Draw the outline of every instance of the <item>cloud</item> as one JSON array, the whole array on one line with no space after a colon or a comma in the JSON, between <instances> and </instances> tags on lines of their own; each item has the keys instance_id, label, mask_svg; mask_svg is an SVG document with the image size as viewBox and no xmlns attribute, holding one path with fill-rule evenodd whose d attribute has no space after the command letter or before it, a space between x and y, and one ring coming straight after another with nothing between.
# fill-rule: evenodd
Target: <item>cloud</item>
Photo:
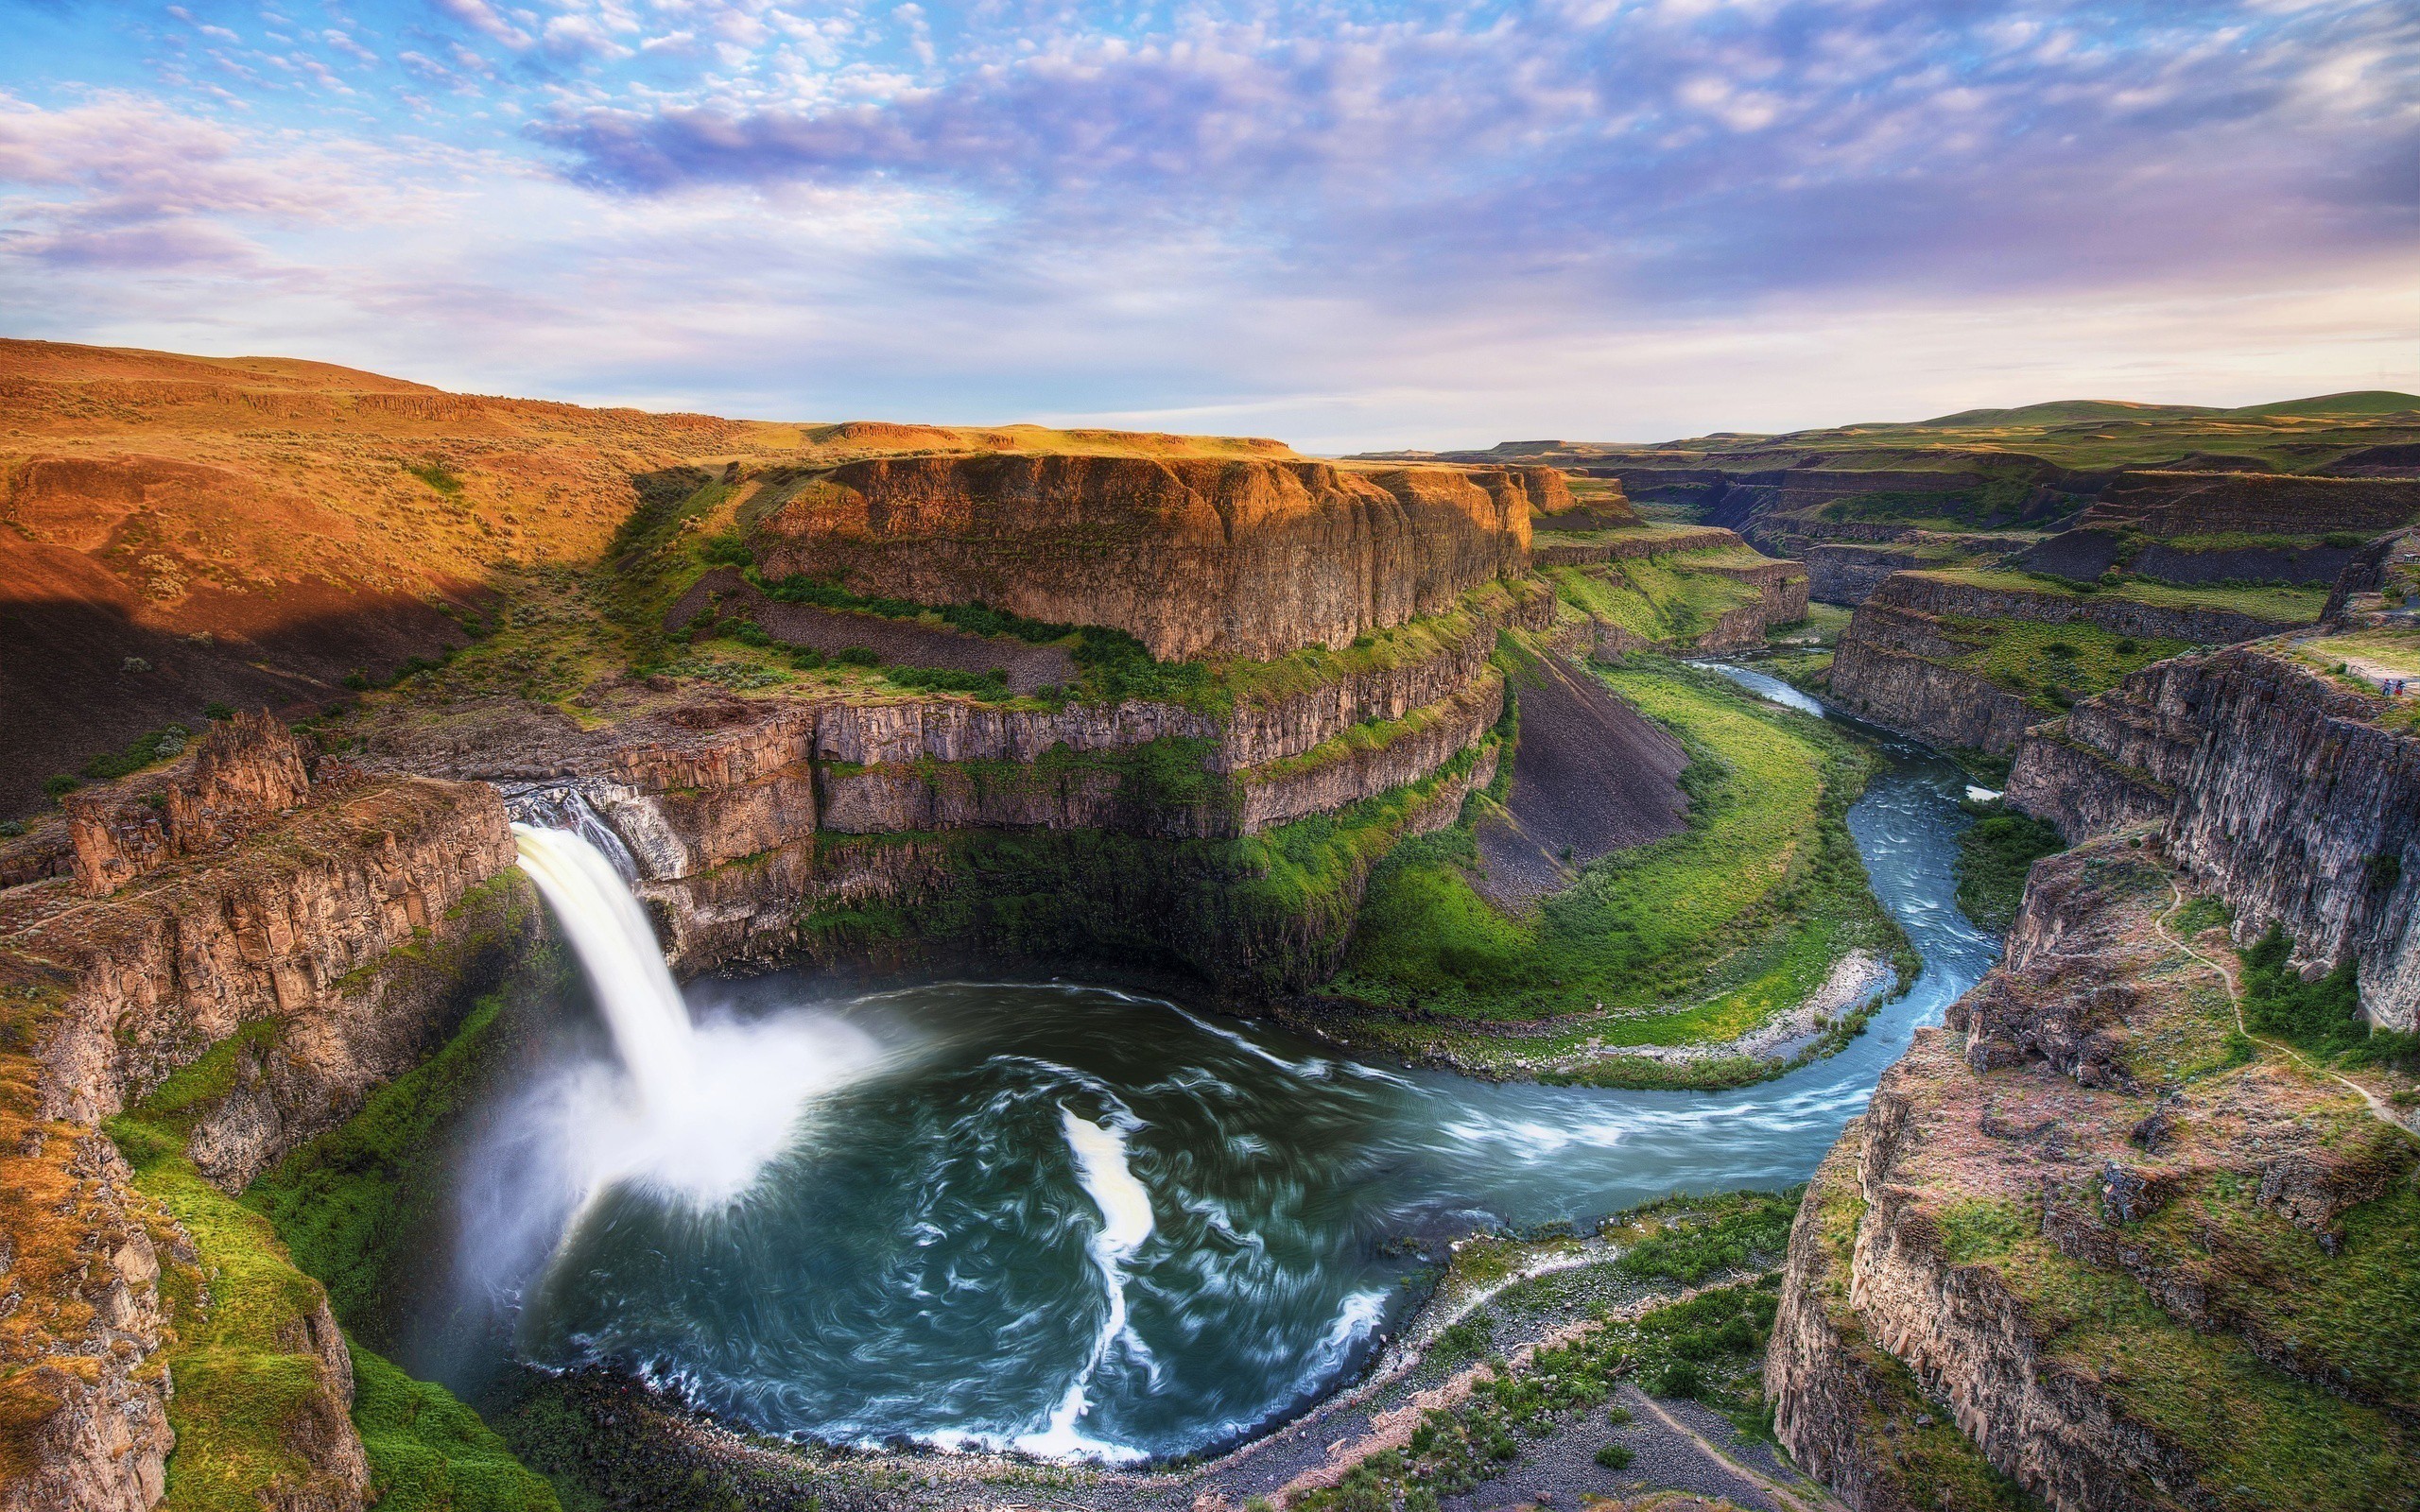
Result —
<instances>
[{"instance_id":1,"label":"cloud","mask_svg":"<svg viewBox=\"0 0 2420 1512\"><path fill-rule=\"evenodd\" d=\"M516 51L530 47L535 40L530 33L512 25L487 0L432 0L439 10L493 41Z\"/></svg>"},{"instance_id":2,"label":"cloud","mask_svg":"<svg viewBox=\"0 0 2420 1512\"><path fill-rule=\"evenodd\" d=\"M242 131L125 94L99 94L66 110L47 110L0 92L0 205L7 208L7 253L69 267L99 266L112 269L265 267L259 244L246 228L368 227L407 215L428 198L402 180L403 172L426 170L404 151L348 144L334 147L256 131Z\"/></svg>"},{"instance_id":3,"label":"cloud","mask_svg":"<svg viewBox=\"0 0 2420 1512\"><path fill-rule=\"evenodd\" d=\"M1255 17L1139 38L1080 33L988 52L978 39L956 72L890 83L853 98L829 77L801 101L733 89L737 103L598 97L559 102L531 130L582 184L639 196L725 186L899 182L980 197L1032 243L1151 236L1213 218L1277 277L1390 289L1415 303L1482 288L1488 271L1594 270L1594 297L1725 299L1752 289L1871 286L1907 279L1994 288L2211 264L2287 264L2411 237L2417 209L2408 166L2420 159L2420 47L2412 22L2343 4L2175 16L2074 8L2045 17L1948 6L1874 9L1789 0L1754 10L1466 13L1280 34Z\"/></svg>"},{"instance_id":4,"label":"cloud","mask_svg":"<svg viewBox=\"0 0 2420 1512\"><path fill-rule=\"evenodd\" d=\"M873 2L812 9L763 0L415 0L393 26L365 6L279 57L205 46L175 29L191 67L219 53L274 82L161 77L152 94L64 87L0 95L0 321L61 337L298 352L462 387L799 418L1085 419L1269 432L1327 447L1557 433L1629 438L1917 413L2084 392L2246 401L2307 387L2395 387L2420 349L2408 257L2420 237L2420 16L2344 0L2177 8L2060 0L1766 0L1743 6L1565 0L1485 9L1452 0L1205 0L1181 8Z\"/></svg>"}]
</instances>

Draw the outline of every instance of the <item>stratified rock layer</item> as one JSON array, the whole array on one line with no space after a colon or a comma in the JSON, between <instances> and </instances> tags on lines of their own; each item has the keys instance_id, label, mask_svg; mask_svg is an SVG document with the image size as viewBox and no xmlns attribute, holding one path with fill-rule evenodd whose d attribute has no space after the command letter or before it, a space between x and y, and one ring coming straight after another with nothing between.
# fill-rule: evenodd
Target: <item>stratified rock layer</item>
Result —
<instances>
[{"instance_id":1,"label":"stratified rock layer","mask_svg":"<svg viewBox=\"0 0 2420 1512\"><path fill-rule=\"evenodd\" d=\"M2118 635L2218 644L2249 639L2289 627L2231 610L2163 607L2107 596L2093 597L1983 587L1919 572L1905 572L1887 577L1859 606L1839 643L1829 678L1829 693L1839 704L1875 722L1939 744L2003 754L2013 750L2028 726L2050 715L1978 673L1948 664L1974 650L1979 642L1962 622L2008 621L2087 625Z\"/></svg>"},{"instance_id":2,"label":"stratified rock layer","mask_svg":"<svg viewBox=\"0 0 2420 1512\"><path fill-rule=\"evenodd\" d=\"M1514 472L1486 480L1445 469L1353 472L1321 462L1131 457L1007 456L882 459L847 465L797 492L758 525L756 551L767 574L837 577L859 591L932 604L983 603L1044 622L1107 626L1132 633L1164 661L1216 654L1270 659L1311 644L1341 648L1362 633L1442 610L1467 589L1526 569L1530 531L1529 480Z\"/></svg>"},{"instance_id":3,"label":"stratified rock layer","mask_svg":"<svg viewBox=\"0 0 2420 1512\"><path fill-rule=\"evenodd\" d=\"M164 1347L195 1320L168 1316L158 1285L163 1258L192 1269L193 1249L173 1220L140 1195L111 1140L95 1127L217 1046L227 1063L174 1114L187 1154L203 1177L232 1193L284 1153L355 1111L370 1090L424 1057L467 1005L468 991L524 948L531 921L516 892L480 886L512 863L512 847L495 793L485 786L339 774L303 784L294 737L269 720L245 720L214 738L199 755L137 787L164 800L125 811L103 792L75 814L78 869L96 897L57 875L0 892L0 997L14 1048L0 1056L0 1220L14 1306L0 1322L0 1512L138 1512L159 1500L170 1441ZM349 1417L351 1365L316 1283L287 1347L317 1383L298 1397L285 1450L309 1469L279 1503L344 1510L364 1504L368 1469Z\"/></svg>"}]
</instances>

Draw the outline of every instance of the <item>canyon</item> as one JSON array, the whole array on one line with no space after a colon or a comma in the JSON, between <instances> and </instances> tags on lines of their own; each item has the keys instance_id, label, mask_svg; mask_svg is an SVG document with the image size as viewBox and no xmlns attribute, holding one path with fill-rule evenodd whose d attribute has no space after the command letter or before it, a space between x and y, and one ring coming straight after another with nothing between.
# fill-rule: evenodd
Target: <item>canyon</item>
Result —
<instances>
[{"instance_id":1,"label":"canyon","mask_svg":"<svg viewBox=\"0 0 2420 1512\"><path fill-rule=\"evenodd\" d=\"M1694 1141L1663 1103L1602 1087L1722 1087L1744 1160L1785 1186L1813 1150L1754 1153L1761 1119L1829 1139L1886 1054L1855 1038L1876 1012L1899 1036L1944 1005L1850 1124L1800 1202L1762 1365L1774 1427L1798 1464L1859 1509L2002 1504L2021 1489L2061 1509L2277 1504L2275 1470L2313 1445L2332 1504L2363 1505L2408 1451L2409 1387L2358 1305L2400 1238L2413 1168L2400 1072L2336 1066L2241 1029L2237 952L2272 938L2294 982L2349 984L2366 1026L2409 1031L2420 971L2409 950L2416 735L2382 691L2407 635L2412 552L2405 538L2206 547L2342 572L2188 592L2130 580L2137 555L2088 590L2061 575L2102 538L2191 557L2194 522L2242 533L2317 499L2403 520L2405 479L2367 472L2247 483L2201 466L2098 468L1945 451L1847 449L1737 465L1565 447L1442 458L1304 458L1271 441L1095 431L717 421L448 394L334 368L9 343L4 403L24 422L6 459L9 687L45 723L2 774L14 816L0 837L0 1507L139 1512L181 1495L340 1512L394 1495L400 1453L487 1466L532 1508L553 1504L533 1469L593 1486L508 1397L473 1411L380 1352L412 1341L397 1326L424 1217L495 1039L578 1013L561 936L517 866L508 816L583 829L625 863L666 963L682 976L771 983L1070 971L1254 1014L1324 1040L1286 1043L1108 988L1032 988L1026 1031L1068 1065L1164 1010L1191 1025L1165 1037L1366 1114L1343 1044L1475 1065L1516 1084L1453 1083L1450 1095L1367 1068L1369 1085L1428 1110L1423 1161L1492 1118L1506 1130L1611 1117L1623 1155L1452 1158L1565 1216L1582 1168L1612 1207L1648 1197L1632 1164L1689 1171ZM1856 608L1821 684L1836 708L1953 747L2008 757L2007 799L2074 848L2034 866L2002 964L1973 988L1991 943L1946 926L1946 863L1886 916L1859 858L1944 850L1963 776L1845 736L1669 658L1757 651L1808 619L1811 600ZM635 1442L621 1414L686 1446L605 1484L792 1487L796 1462L643 1397L636 1405L572 1357L526 1402L617 1402L569 1440L592 1459ZM1113 1217L1104 1164L1132 1132L1085 1071L1052 1085L1083 1180L1069 1211ZM2226 1376L2232 1440L2145 1383L2139 1366ZM883 1504L849 1478L889 1464L832 1455L838 1505ZM1315 1498L1324 1482L1220 1480Z\"/></svg>"}]
</instances>

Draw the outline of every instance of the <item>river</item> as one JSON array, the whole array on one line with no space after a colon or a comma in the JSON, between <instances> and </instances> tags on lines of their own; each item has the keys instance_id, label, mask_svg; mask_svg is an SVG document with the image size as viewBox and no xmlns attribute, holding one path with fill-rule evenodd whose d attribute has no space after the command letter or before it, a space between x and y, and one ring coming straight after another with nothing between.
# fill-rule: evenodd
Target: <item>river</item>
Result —
<instances>
[{"instance_id":1,"label":"river","mask_svg":"<svg viewBox=\"0 0 2420 1512\"><path fill-rule=\"evenodd\" d=\"M1955 909L1951 870L1964 774L1939 755L1864 728L1886 760L1847 820L1878 895L1922 957L1921 975L1842 1052L1764 1085L1714 1094L1503 1085L1357 1061L1270 1029L1082 983L950 983L845 996L802 973L692 984L685 990L711 1096L675 1160L657 1160L613 1112L614 1067L594 1037L570 1039L495 1117L464 1171L460 1275L508 1320L516 1352L543 1366L614 1361L763 1432L871 1445L895 1438L1120 1460L1212 1451L1281 1421L1357 1371L1415 1299L1416 1238L1599 1217L1669 1193L1786 1187L1806 1179L1910 1039L1988 970L1998 947ZM1716 668L1762 696L1821 713L1803 694L1751 669Z\"/></svg>"}]
</instances>

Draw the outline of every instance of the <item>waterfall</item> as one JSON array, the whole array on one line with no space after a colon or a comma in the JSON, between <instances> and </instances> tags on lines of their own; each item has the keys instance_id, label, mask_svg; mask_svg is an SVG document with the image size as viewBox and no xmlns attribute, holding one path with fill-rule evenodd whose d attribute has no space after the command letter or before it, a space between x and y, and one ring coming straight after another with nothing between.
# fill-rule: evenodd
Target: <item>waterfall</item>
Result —
<instances>
[{"instance_id":1,"label":"waterfall","mask_svg":"<svg viewBox=\"0 0 2420 1512\"><path fill-rule=\"evenodd\" d=\"M644 909L606 854L578 832L512 823L520 864L538 886L569 940L609 1025L622 1063L648 1112L661 1116L692 1101L698 1092L696 1037L684 1002L672 977Z\"/></svg>"},{"instance_id":2,"label":"waterfall","mask_svg":"<svg viewBox=\"0 0 2420 1512\"><path fill-rule=\"evenodd\" d=\"M511 818L540 829L574 832L601 852L626 883L635 885L639 875L636 860L619 833L599 816L579 785L566 783L506 790L506 806Z\"/></svg>"}]
</instances>

